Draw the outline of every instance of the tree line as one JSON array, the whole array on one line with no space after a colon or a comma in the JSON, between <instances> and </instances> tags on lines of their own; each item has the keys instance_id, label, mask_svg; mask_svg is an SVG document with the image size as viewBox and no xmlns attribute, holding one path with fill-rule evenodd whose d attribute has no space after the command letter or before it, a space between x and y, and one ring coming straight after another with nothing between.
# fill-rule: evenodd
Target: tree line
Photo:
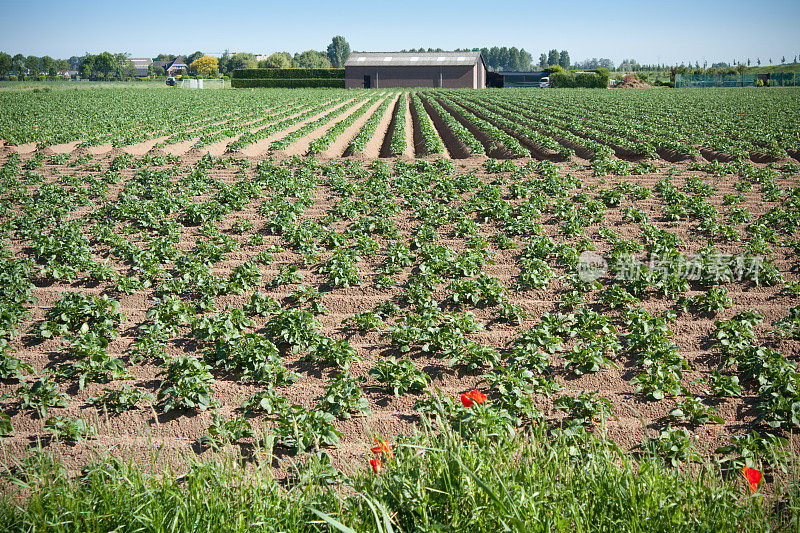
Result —
<instances>
[{"instance_id":1,"label":"tree line","mask_svg":"<svg viewBox=\"0 0 800 533\"><path fill-rule=\"evenodd\" d=\"M231 74L234 69L245 68L342 68L351 51L349 45L343 36L335 36L325 51L309 50L292 54L288 52L274 52L265 59L259 61L255 54L248 52L232 53L227 50L218 58L197 51L183 55L179 54L165 53L159 54L151 60L171 63L180 56L190 68L190 72L208 77ZM14 76L20 79L26 76L33 77L43 76L53 78L59 75L74 71L82 78L120 79L134 77L135 69L129 53L113 53L105 51L97 54L86 53L82 56L73 56L68 59L55 59L49 56L44 57L16 55L0 52L0 78L8 78ZM148 75L160 74L151 66Z\"/></svg>"}]
</instances>

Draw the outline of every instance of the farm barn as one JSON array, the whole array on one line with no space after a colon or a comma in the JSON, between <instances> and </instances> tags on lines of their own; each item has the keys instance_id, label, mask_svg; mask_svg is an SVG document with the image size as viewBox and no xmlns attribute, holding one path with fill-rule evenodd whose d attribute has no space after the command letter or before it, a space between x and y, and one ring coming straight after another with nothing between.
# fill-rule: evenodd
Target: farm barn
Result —
<instances>
[{"instance_id":1,"label":"farm barn","mask_svg":"<svg viewBox=\"0 0 800 533\"><path fill-rule=\"evenodd\" d=\"M484 88L486 84L486 68L482 55L478 50L471 52L420 52L406 53L384 52L353 52L345 63L346 88L434 87L439 88Z\"/></svg>"}]
</instances>

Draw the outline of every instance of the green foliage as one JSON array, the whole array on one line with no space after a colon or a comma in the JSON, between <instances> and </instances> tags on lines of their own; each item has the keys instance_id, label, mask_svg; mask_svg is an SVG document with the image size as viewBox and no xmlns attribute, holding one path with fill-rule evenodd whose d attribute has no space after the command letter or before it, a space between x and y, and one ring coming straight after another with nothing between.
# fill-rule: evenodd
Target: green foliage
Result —
<instances>
[{"instance_id":1,"label":"green foliage","mask_svg":"<svg viewBox=\"0 0 800 533\"><path fill-rule=\"evenodd\" d=\"M50 381L48 377L42 377L31 385L25 383L21 385L14 391L13 395L20 399L20 409L34 409L40 418L46 416L50 408L64 408L69 406L69 401L66 395L59 390L56 384Z\"/></svg>"},{"instance_id":2,"label":"green foliage","mask_svg":"<svg viewBox=\"0 0 800 533\"><path fill-rule=\"evenodd\" d=\"M308 451L316 451L325 446L336 446L342 434L332 423L335 418L332 414L317 410L308 410L298 405L292 405L279 414L274 432L281 440L281 444L289 450L294 455Z\"/></svg>"},{"instance_id":3,"label":"green foliage","mask_svg":"<svg viewBox=\"0 0 800 533\"><path fill-rule=\"evenodd\" d=\"M341 419L348 419L352 417L354 412L368 417L371 413L367 399L361 396L363 392L360 385L366 382L366 378L362 377L353 377L348 372L340 373L333 377L326 387L325 391L321 399L321 409L326 411Z\"/></svg>"},{"instance_id":4,"label":"green foliage","mask_svg":"<svg viewBox=\"0 0 800 533\"><path fill-rule=\"evenodd\" d=\"M230 85L235 88L337 88L345 88L345 80L342 78L262 78L258 79L240 78L233 78Z\"/></svg>"},{"instance_id":5,"label":"green foliage","mask_svg":"<svg viewBox=\"0 0 800 533\"><path fill-rule=\"evenodd\" d=\"M207 434L200 438L200 442L213 448L218 449L223 446L228 444L232 444L242 439L251 438L253 435L253 430L249 421L241 416L236 416L229 420L227 420L220 414L215 411L212 415L212 422L207 431Z\"/></svg>"},{"instance_id":6,"label":"green foliage","mask_svg":"<svg viewBox=\"0 0 800 533\"><path fill-rule=\"evenodd\" d=\"M333 79L344 79L345 75L344 68L319 68L315 69L301 68L267 68L263 69L234 69L232 79L320 79L324 78Z\"/></svg>"},{"instance_id":7,"label":"green foliage","mask_svg":"<svg viewBox=\"0 0 800 533\"><path fill-rule=\"evenodd\" d=\"M129 385L124 385L119 389L103 389L102 393L89 399L94 405L107 411L113 413L121 413L125 411L135 409L138 403L144 401L153 403L156 398L151 394Z\"/></svg>"},{"instance_id":8,"label":"green foliage","mask_svg":"<svg viewBox=\"0 0 800 533\"><path fill-rule=\"evenodd\" d=\"M91 333L107 340L114 339L117 335L116 326L125 318L119 311L119 301L104 295L100 296L88 295L78 292L63 292L61 298L47 313L44 320L38 328L38 336L42 339L74 333Z\"/></svg>"},{"instance_id":9,"label":"green foliage","mask_svg":"<svg viewBox=\"0 0 800 533\"><path fill-rule=\"evenodd\" d=\"M648 437L642 445L638 445L637 447L651 454L663 457L666 462L673 467L688 461L695 462L699 462L701 458L700 454L695 447L693 440L689 432L684 428L673 428L670 426L658 432L660 433L654 437Z\"/></svg>"},{"instance_id":10,"label":"green foliage","mask_svg":"<svg viewBox=\"0 0 800 533\"><path fill-rule=\"evenodd\" d=\"M587 392L583 391L575 397L566 395L558 398L554 401L555 408L566 412L568 417L568 424L585 425L613 417L611 401L607 398L598 394L597 392Z\"/></svg>"},{"instance_id":11,"label":"green foliage","mask_svg":"<svg viewBox=\"0 0 800 533\"><path fill-rule=\"evenodd\" d=\"M317 329L321 325L319 321L315 319L312 313L306 310L296 309L284 309L269 319L266 325L266 331L277 342L291 347L293 352L304 351L308 350L319 342L320 335Z\"/></svg>"},{"instance_id":12,"label":"green foliage","mask_svg":"<svg viewBox=\"0 0 800 533\"><path fill-rule=\"evenodd\" d=\"M391 390L396 397L409 391L421 391L427 386L429 377L425 373L418 369L411 360L406 359L398 360L393 357L377 361L376 365L370 370L369 375L373 377L386 388Z\"/></svg>"},{"instance_id":13,"label":"green foliage","mask_svg":"<svg viewBox=\"0 0 800 533\"><path fill-rule=\"evenodd\" d=\"M320 337L316 343L308 354L305 359L313 362L317 362L325 364L333 364L345 370L352 364L361 360L356 351L347 340L338 340L327 337Z\"/></svg>"},{"instance_id":14,"label":"green foliage","mask_svg":"<svg viewBox=\"0 0 800 533\"><path fill-rule=\"evenodd\" d=\"M79 441L84 438L93 436L97 434L96 428L83 418L71 419L64 417L54 416L47 419L44 424L44 429L53 433L56 439L64 439L70 441Z\"/></svg>"},{"instance_id":15,"label":"green foliage","mask_svg":"<svg viewBox=\"0 0 800 533\"><path fill-rule=\"evenodd\" d=\"M210 384L215 380L209 371L210 367L198 359L188 355L183 354L167 362L166 370L161 372L159 376L165 376L157 398L162 404L163 411L195 409L203 410L217 406Z\"/></svg>"}]
</instances>

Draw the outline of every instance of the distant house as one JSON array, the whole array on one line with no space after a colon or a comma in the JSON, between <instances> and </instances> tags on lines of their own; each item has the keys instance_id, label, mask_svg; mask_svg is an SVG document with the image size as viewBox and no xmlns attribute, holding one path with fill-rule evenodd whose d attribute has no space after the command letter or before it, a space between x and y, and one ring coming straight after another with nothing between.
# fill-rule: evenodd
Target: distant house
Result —
<instances>
[{"instance_id":1,"label":"distant house","mask_svg":"<svg viewBox=\"0 0 800 533\"><path fill-rule=\"evenodd\" d=\"M154 72L158 75L174 76L181 73L185 74L189 72L189 68L182 57L178 57L173 61L152 61Z\"/></svg>"},{"instance_id":2,"label":"distant house","mask_svg":"<svg viewBox=\"0 0 800 533\"><path fill-rule=\"evenodd\" d=\"M152 59L148 58L133 58L130 60L133 64L135 72L135 76L140 77L145 77L149 75L149 68L153 63Z\"/></svg>"},{"instance_id":3,"label":"distant house","mask_svg":"<svg viewBox=\"0 0 800 533\"><path fill-rule=\"evenodd\" d=\"M189 66L185 64L183 57L178 57L166 68L167 76L173 76L180 73L186 74L189 70Z\"/></svg>"}]
</instances>

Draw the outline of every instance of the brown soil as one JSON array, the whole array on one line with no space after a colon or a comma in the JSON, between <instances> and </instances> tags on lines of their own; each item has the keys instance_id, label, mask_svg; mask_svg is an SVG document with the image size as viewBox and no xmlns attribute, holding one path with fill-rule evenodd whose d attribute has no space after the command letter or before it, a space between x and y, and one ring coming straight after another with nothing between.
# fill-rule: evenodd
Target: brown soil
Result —
<instances>
[{"instance_id":1,"label":"brown soil","mask_svg":"<svg viewBox=\"0 0 800 533\"><path fill-rule=\"evenodd\" d=\"M319 155L321 159L328 159L342 157L349 145L358 134L364 125L375 112L380 105L387 98L384 96L371 105L368 110L339 135L329 148Z\"/></svg>"},{"instance_id":2,"label":"brown soil","mask_svg":"<svg viewBox=\"0 0 800 533\"><path fill-rule=\"evenodd\" d=\"M401 94L397 93L392 98L375 130L373 137L366 143L364 151L360 154L347 154L355 158L369 160L383 157L383 146L388 143L390 139L391 128L393 124L393 115Z\"/></svg>"},{"instance_id":3,"label":"brown soil","mask_svg":"<svg viewBox=\"0 0 800 533\"><path fill-rule=\"evenodd\" d=\"M468 146L449 128L445 122L433 108L426 99L422 99L423 106L431 119L450 156L454 159L464 159L470 157L472 154Z\"/></svg>"},{"instance_id":4,"label":"brown soil","mask_svg":"<svg viewBox=\"0 0 800 533\"><path fill-rule=\"evenodd\" d=\"M22 155L26 155L32 153L36 150L37 143L33 142L14 146L5 146L5 148L12 152L15 152Z\"/></svg>"},{"instance_id":5,"label":"brown soil","mask_svg":"<svg viewBox=\"0 0 800 533\"><path fill-rule=\"evenodd\" d=\"M353 99L348 100L332 106L327 110L308 118L293 125L286 129L271 135L252 144L237 152L239 154L246 157L258 157L266 155L269 151L269 147L272 142L285 136L299 129L309 122L316 120L333 110L351 103ZM287 118L295 117L303 113L301 111Z\"/></svg>"},{"instance_id":6,"label":"brown soil","mask_svg":"<svg viewBox=\"0 0 800 533\"><path fill-rule=\"evenodd\" d=\"M405 116L406 149L402 157L411 158L415 157L414 140L414 125L411 113L411 107L409 95L404 95L404 101L401 101L401 105L405 105L406 109Z\"/></svg>"},{"instance_id":7,"label":"brown soil","mask_svg":"<svg viewBox=\"0 0 800 533\"><path fill-rule=\"evenodd\" d=\"M211 422L210 412L161 414L159 408L147 406L118 415L99 413L88 400L108 388L117 388L126 382L92 383L78 391L75 380L58 380L59 388L69 395L70 407L52 410L51 415L88 418L98 429L98 437L74 445L48 440L42 421L19 409L16 399L2 400L2 410L11 414L16 433L1 439L8 453L23 454L38 442L64 459L70 468L78 469L106 449L149 466L152 447L164 445L160 463L179 461L179 453L208 457L213 453L197 444ZM298 254L289 248L275 255L274 263L261 267L265 283L284 265L298 264L306 285L320 288L325 294L323 302L330 312L320 317L322 334L349 340L364 360L351 366L351 373L369 379L364 391L373 415L335 422L344 435L342 447L331 451L337 466L346 469L364 465L366 445L376 433L389 437L413 431L416 414L412 404L422 396L413 393L394 397L380 389L368 374L377 359L391 351L389 341L380 337L383 331L357 334L343 328L341 321L356 312L372 309L376 303L397 295L401 289L377 290L373 284L383 257L365 258L359 265L363 284L346 289L326 290L324 278L313 265L303 265ZM614 359L619 368L603 368L600 372L576 377L562 370L559 355L550 357L556 378L565 388L551 397L536 394L535 401L548 420L556 421L564 416L552 403L559 396L592 389L611 399L617 419L608 421L608 434L627 449L660 426L657 420L674 407L674 400L646 401L629 381L640 371L634 356L623 352ZM771 322L784 316L788 307L799 304L796 298L780 294L780 287L759 287L734 283L726 285L735 305L717 316L682 314L671 328L680 352L691 365L682 382L694 394L702 396L697 379L705 379L716 366L716 354L707 346L715 318L727 318L750 307L766 315L764 323L758 330L758 339L796 361L800 356L800 341L778 339L764 333ZM486 327L469 338L502 349L517 331L531 327L542 313L559 311L558 302L564 291L564 282L554 279L546 290L518 292L509 290L511 303L524 307L532 316L519 326L494 322L492 309L469 308ZM659 162L659 172L640 176L593 178L591 171L575 162L560 163L562 174L569 172L583 181L583 189L608 188L621 181L653 189L658 180L670 175L680 184L686 176L700 176L718 189L710 201L723 213L722 194L737 192L730 178L718 178L686 170L688 165ZM750 387L742 398L722 400L717 406L726 425L709 425L690 430L699 437L701 448L709 450L727 442L729 436L763 428L754 423L755 395ZM406 355L433 378L431 386L452 398L469 389L480 387L481 372L468 372L416 351ZM336 370L303 362L297 354L285 354L285 365L303 376L297 384L279 391L291 402L311 408ZM125 358L139 324L144 321L152 289L129 295L114 294L127 318L119 329L121 336L109 345L109 354ZM55 338L36 344L28 334L11 341L19 356L40 371L61 364L63 341ZM38 284L32 294L39 299L29 320L19 328L25 332L40 322L63 290L100 294L104 288L79 281L71 283ZM261 387L218 372L213 389L224 417L241 414L240 403ZM673 231L688 244L683 253L690 256L706 243L689 222L661 223L661 199L651 198L633 203L626 200L621 207L636 205L658 225ZM495 264L484 267L483 272L499 279L506 287L514 286L520 250L503 250L493 247ZM127 365L134 378L126 383L156 394L161 383L155 361ZM244 244L244 236L233 235L243 246L213 267L215 275L227 276L234 268L266 248ZM621 208L608 209L604 225L612 228L624 239L641 239L639 225L622 219ZM318 220L327 214L337 199L325 185L317 188L317 203L305 211L302 220ZM796 258L790 248L775 246L775 263L788 281L796 279ZM256 201L217 224L227 234L236 218L253 220L258 231L263 222ZM212 177L230 185L243 173L252 179L257 158L249 169L211 169ZM768 210L758 191L744 192L745 208L756 218ZM450 223L439 228L440 242L461 253L465 248L464 240L453 236ZM197 352L184 327L179 340L168 344L170 354ZM406 238L418 224L411 209L406 209L394 221ZM643 299L643 305L653 312L667 309L672 303L651 293ZM200 235L197 228L182 228L180 249L190 250ZM559 243L564 241L557 221L546 217L541 221L546 233ZM480 165L486 158L463 161L460 172L475 171L480 178L490 181ZM47 163L41 170L50 180L71 168ZM261 290L282 301L298 284L270 289ZM247 295L218 297L217 306L244 304ZM250 418L255 428L267 430L274 423L262 416ZM501 228L494 222L481 225L480 234L488 238ZM720 253L740 252L744 243L719 244ZM589 304L612 317L617 327L621 329L620 313ZM19 386L12 381L0 383L0 394L11 393ZM277 474L282 476L289 461L278 453ZM26 256L22 241L13 240L15 253ZM122 262L111 261L118 272L127 273L129 268ZM443 302L448 292L440 287L432 297ZM185 166L195 164L200 153L183 159ZM255 331L262 332L266 319L257 317ZM269 245L282 243L280 236L266 236ZM794 184L794 178L779 177L782 187ZM399 287L409 276L408 268L397 277ZM599 253L608 252L606 242L596 240ZM342 232L348 223L335 222L332 228ZM110 190L111 199L121 190L121 183ZM96 159L104 165L110 164L111 155ZM95 248L98 258L104 258L104 247ZM594 302L599 293L593 290L588 301ZM122 170L126 179L133 175L133 170ZM599 225L586 229L591 236ZM688 295L701 294L695 287ZM90 206L76 213L87 214Z\"/></svg>"},{"instance_id":8,"label":"brown soil","mask_svg":"<svg viewBox=\"0 0 800 533\"><path fill-rule=\"evenodd\" d=\"M437 157L441 156L450 159L450 154L446 145L442 142L444 148L442 154L429 154L428 150L423 139L421 131L420 121L425 121L433 126L434 133L441 139L441 135L436 128L427 112L424 117L420 117L415 106L411 104L411 101L409 97L409 106L410 116L413 126L413 139L414 153L416 157L432 156Z\"/></svg>"},{"instance_id":9,"label":"brown soil","mask_svg":"<svg viewBox=\"0 0 800 533\"><path fill-rule=\"evenodd\" d=\"M100 156L108 154L114 149L113 144L109 142L102 144L88 147L87 150L88 153L94 156Z\"/></svg>"},{"instance_id":10,"label":"brown soil","mask_svg":"<svg viewBox=\"0 0 800 533\"><path fill-rule=\"evenodd\" d=\"M154 149L156 144L163 142L169 138L169 136L163 136L127 146L123 148L124 152L134 156L141 156L149 152Z\"/></svg>"},{"instance_id":11,"label":"brown soil","mask_svg":"<svg viewBox=\"0 0 800 533\"><path fill-rule=\"evenodd\" d=\"M280 152L279 156L284 156L288 157L297 156L303 156L308 154L308 149L311 142L323 136L332 127L360 109L367 105L367 100L357 102L342 113L329 122L319 127L293 143Z\"/></svg>"},{"instance_id":12,"label":"brown soil","mask_svg":"<svg viewBox=\"0 0 800 533\"><path fill-rule=\"evenodd\" d=\"M615 84L612 88L652 88L653 86L645 82L642 82L636 75L632 74L627 74L622 77L622 79Z\"/></svg>"}]
</instances>

